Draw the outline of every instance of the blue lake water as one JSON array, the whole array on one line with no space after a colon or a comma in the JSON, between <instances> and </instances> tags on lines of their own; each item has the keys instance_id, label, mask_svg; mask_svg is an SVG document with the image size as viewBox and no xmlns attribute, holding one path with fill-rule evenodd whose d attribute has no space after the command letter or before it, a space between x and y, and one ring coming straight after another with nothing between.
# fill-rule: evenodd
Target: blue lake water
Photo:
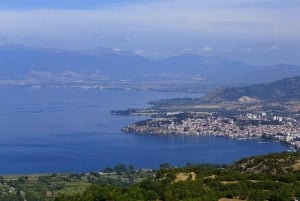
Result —
<instances>
[{"instance_id":1,"label":"blue lake water","mask_svg":"<svg viewBox=\"0 0 300 201\"><path fill-rule=\"evenodd\" d=\"M86 172L100 170L108 166L112 167L118 163L133 164L139 168L145 167L156 168L164 161L179 166L183 165L187 162L202 163L231 163L243 157L287 150L288 149L279 143L262 143L254 141L241 141L217 137L201 136L159 136L128 134L123 133L119 130L126 125L147 117L134 117L114 116L110 115L110 110L146 107L148 101L166 98L183 97L199 97L201 94L144 91L98 90L67 89L45 88L38 89L28 88L0 88L0 174L41 173L64 172Z\"/></svg>"}]
</instances>

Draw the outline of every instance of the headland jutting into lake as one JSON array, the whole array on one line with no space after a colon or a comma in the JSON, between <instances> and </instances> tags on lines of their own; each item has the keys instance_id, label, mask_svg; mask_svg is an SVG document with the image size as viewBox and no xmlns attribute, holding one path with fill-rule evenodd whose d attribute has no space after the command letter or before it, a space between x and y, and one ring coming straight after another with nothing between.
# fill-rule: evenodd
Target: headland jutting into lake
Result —
<instances>
[{"instance_id":1,"label":"headland jutting into lake","mask_svg":"<svg viewBox=\"0 0 300 201\"><path fill-rule=\"evenodd\" d=\"M123 111L112 111L112 114L123 115L150 115L151 119L140 121L124 127L121 131L133 133L159 134L166 135L172 134L179 135L203 135L222 136L237 139L277 140L287 145L293 149L299 150L300 146L300 120L299 116L300 106L300 99L299 95L300 85L300 77L294 77L281 80L273 83L252 85L247 87L231 88L218 89L199 99L179 99L163 100L152 102L153 107L144 109L130 109Z\"/></svg>"},{"instance_id":2,"label":"headland jutting into lake","mask_svg":"<svg viewBox=\"0 0 300 201\"><path fill-rule=\"evenodd\" d=\"M185 113L168 114L163 117L154 118L134 123L123 128L121 131L133 133L156 134L169 135L167 134L184 135L206 135L227 137L236 139L269 140L278 140L295 149L299 149L300 143L298 134L300 133L300 122L291 117L284 117L263 113L258 115L258 114L249 113L230 116L223 116L218 113L185 112Z\"/></svg>"}]
</instances>

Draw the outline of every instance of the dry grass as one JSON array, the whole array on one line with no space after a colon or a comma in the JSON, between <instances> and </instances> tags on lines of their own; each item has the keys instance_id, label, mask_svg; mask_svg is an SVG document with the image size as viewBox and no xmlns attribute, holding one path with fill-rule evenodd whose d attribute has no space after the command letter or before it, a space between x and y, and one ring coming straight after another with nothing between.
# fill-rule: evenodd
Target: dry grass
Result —
<instances>
[{"instance_id":1,"label":"dry grass","mask_svg":"<svg viewBox=\"0 0 300 201\"><path fill-rule=\"evenodd\" d=\"M216 179L216 175L212 175L210 176L204 177L204 179Z\"/></svg>"},{"instance_id":2,"label":"dry grass","mask_svg":"<svg viewBox=\"0 0 300 201\"><path fill-rule=\"evenodd\" d=\"M223 185L230 184L236 184L240 182L238 181L222 181L221 184L225 184Z\"/></svg>"},{"instance_id":3,"label":"dry grass","mask_svg":"<svg viewBox=\"0 0 300 201\"><path fill-rule=\"evenodd\" d=\"M183 181L187 181L189 178L190 176L191 178L191 180L195 180L196 178L196 174L193 172L189 172L191 173L177 173L176 177L175 182Z\"/></svg>"},{"instance_id":4,"label":"dry grass","mask_svg":"<svg viewBox=\"0 0 300 201\"><path fill-rule=\"evenodd\" d=\"M291 166L294 170L300 170L300 160L296 160L296 163L295 164Z\"/></svg>"}]
</instances>

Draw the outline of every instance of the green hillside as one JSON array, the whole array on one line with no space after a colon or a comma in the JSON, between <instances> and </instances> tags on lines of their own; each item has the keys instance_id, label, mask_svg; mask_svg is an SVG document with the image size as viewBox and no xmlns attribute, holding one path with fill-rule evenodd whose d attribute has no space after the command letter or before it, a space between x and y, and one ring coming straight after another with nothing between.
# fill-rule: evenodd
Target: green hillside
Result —
<instances>
[{"instance_id":1,"label":"green hillside","mask_svg":"<svg viewBox=\"0 0 300 201\"><path fill-rule=\"evenodd\" d=\"M280 80L275 82L251 85L246 87L230 87L222 89L216 90L201 99L205 101L215 102L222 101L226 100L233 101L237 100L242 97L245 96L261 100L270 101L279 101L296 100L300 100L300 76L289 78Z\"/></svg>"},{"instance_id":2,"label":"green hillside","mask_svg":"<svg viewBox=\"0 0 300 201\"><path fill-rule=\"evenodd\" d=\"M154 179L147 179L135 185L128 187L122 187L107 185L98 186L94 185L89 187L81 194L70 196L63 195L57 198L56 201L78 200L114 200L119 201L124 200L150 200L175 201L183 200L187 201L200 200L206 201L215 200L257 200L288 201L300 196L300 173L299 165L300 153L281 153L279 154L272 154L265 156L260 156L243 159L228 167L205 165L197 165L189 164L183 168L162 168L157 171Z\"/></svg>"},{"instance_id":3,"label":"green hillside","mask_svg":"<svg viewBox=\"0 0 300 201\"><path fill-rule=\"evenodd\" d=\"M41 200L52 201L160 201L197 201L201 200L206 201L238 201L242 200L255 201L287 201L294 200L300 196L300 153L291 153L286 152L280 153L244 158L229 166L219 165L208 165L187 163L185 167L178 168L172 167L167 163L161 164L161 169L152 171L146 170L136 170L118 164L114 169L119 171L114 173L112 168L106 168L104 173L72 174L35 175L21 176L7 176L1 177L0 184L0 200L26 201L37 201Z\"/></svg>"}]
</instances>

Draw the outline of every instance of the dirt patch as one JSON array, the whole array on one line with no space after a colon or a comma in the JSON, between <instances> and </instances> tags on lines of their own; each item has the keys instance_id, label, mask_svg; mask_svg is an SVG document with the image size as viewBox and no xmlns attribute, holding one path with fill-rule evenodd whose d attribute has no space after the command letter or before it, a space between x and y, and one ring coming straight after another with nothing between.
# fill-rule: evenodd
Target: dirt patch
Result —
<instances>
[{"instance_id":1,"label":"dirt patch","mask_svg":"<svg viewBox=\"0 0 300 201\"><path fill-rule=\"evenodd\" d=\"M240 182L238 181L222 181L221 184L226 184L224 185L229 184L236 184Z\"/></svg>"},{"instance_id":2,"label":"dirt patch","mask_svg":"<svg viewBox=\"0 0 300 201\"><path fill-rule=\"evenodd\" d=\"M300 160L296 160L296 163L295 164L291 166L294 170L300 170Z\"/></svg>"},{"instance_id":3,"label":"dirt patch","mask_svg":"<svg viewBox=\"0 0 300 201\"><path fill-rule=\"evenodd\" d=\"M187 181L188 179L193 180L197 179L196 178L196 174L193 172L189 172L191 173L177 173L176 177L175 182L182 181Z\"/></svg>"},{"instance_id":4,"label":"dirt patch","mask_svg":"<svg viewBox=\"0 0 300 201\"><path fill-rule=\"evenodd\" d=\"M216 179L216 175L212 175L210 176L204 177L204 179Z\"/></svg>"}]
</instances>

